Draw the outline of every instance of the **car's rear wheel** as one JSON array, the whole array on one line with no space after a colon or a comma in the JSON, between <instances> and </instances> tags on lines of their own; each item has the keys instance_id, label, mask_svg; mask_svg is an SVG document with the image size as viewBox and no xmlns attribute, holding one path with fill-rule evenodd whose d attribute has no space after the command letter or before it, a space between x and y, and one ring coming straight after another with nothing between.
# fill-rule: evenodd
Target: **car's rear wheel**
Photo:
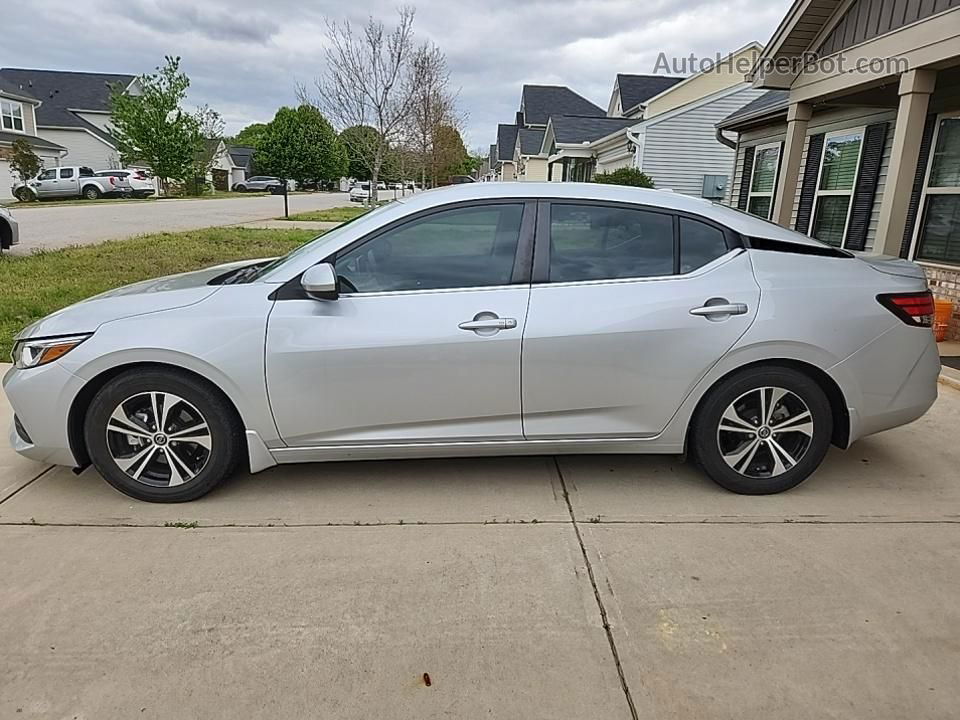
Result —
<instances>
[{"instance_id":1,"label":"car's rear wheel","mask_svg":"<svg viewBox=\"0 0 960 720\"><path fill-rule=\"evenodd\" d=\"M84 430L86 443L93 465L112 486L131 497L152 502L181 502L195 499L207 494L234 471L242 455L242 429L230 404L215 388L186 374L158 369L125 372L107 383L96 395L87 411Z\"/></svg>"},{"instance_id":2,"label":"car's rear wheel","mask_svg":"<svg viewBox=\"0 0 960 720\"><path fill-rule=\"evenodd\" d=\"M804 374L789 367L756 367L730 376L713 388L698 411L692 431L691 443L696 459L711 478L721 486L733 492L754 495L778 493L794 487L803 481L819 467L829 448L833 430L833 419L828 398L816 381Z\"/></svg>"},{"instance_id":3,"label":"car's rear wheel","mask_svg":"<svg viewBox=\"0 0 960 720\"><path fill-rule=\"evenodd\" d=\"M96 186L90 185L83 189L83 197L89 200L95 200L100 198L102 193Z\"/></svg>"}]
</instances>

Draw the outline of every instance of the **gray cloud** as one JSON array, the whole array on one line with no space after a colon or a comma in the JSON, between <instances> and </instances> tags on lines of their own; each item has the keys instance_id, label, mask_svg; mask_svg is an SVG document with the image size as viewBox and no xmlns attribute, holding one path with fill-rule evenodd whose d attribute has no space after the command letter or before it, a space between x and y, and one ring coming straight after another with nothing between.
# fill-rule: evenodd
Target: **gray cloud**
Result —
<instances>
[{"instance_id":1,"label":"gray cloud","mask_svg":"<svg viewBox=\"0 0 960 720\"><path fill-rule=\"evenodd\" d=\"M347 3L324 0L203 0L134 0L124 3L105 3L94 0L57 1L3 4L4 45L0 65L7 66L132 73L150 72L167 54L180 55L191 80L190 101L209 104L223 113L231 132L250 122L269 120L280 105L295 103L297 83L309 84L322 71L325 17L363 22L370 14L391 22L399 1L387 0ZM754 40L766 43L791 0L486 0L470 3L445 0L419 0L415 25L418 39L431 39L446 52L462 109L469 115L464 136L469 147L484 147L494 140L496 123L512 121L523 83L565 84L605 108L616 72L651 73L660 51L670 56L712 56L738 48ZM52 38L72 39L77 42L47 42Z\"/></svg>"}]
</instances>

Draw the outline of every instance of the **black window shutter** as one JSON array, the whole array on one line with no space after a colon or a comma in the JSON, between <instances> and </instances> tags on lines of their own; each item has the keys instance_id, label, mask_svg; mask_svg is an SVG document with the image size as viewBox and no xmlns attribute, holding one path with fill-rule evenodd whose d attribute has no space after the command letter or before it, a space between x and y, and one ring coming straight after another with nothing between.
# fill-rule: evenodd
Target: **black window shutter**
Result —
<instances>
[{"instance_id":1,"label":"black window shutter","mask_svg":"<svg viewBox=\"0 0 960 720\"><path fill-rule=\"evenodd\" d=\"M879 123L868 126L865 131L860 165L853 196L850 221L845 248L860 251L865 249L870 219L872 214L879 177L881 161L888 131L889 123Z\"/></svg>"},{"instance_id":2,"label":"black window shutter","mask_svg":"<svg viewBox=\"0 0 960 720\"><path fill-rule=\"evenodd\" d=\"M825 138L825 134L818 134L809 136L806 162L801 189L795 229L806 235L809 231L811 217Z\"/></svg>"},{"instance_id":3,"label":"black window shutter","mask_svg":"<svg viewBox=\"0 0 960 720\"><path fill-rule=\"evenodd\" d=\"M936 126L936 114L930 114L927 118L924 128L918 159L918 163L913 185L900 252L900 257L907 258L909 253L920 208L921 197L932 147L932 142Z\"/></svg>"},{"instance_id":4,"label":"black window shutter","mask_svg":"<svg viewBox=\"0 0 960 720\"><path fill-rule=\"evenodd\" d=\"M752 146L745 148L744 153L743 167L737 207L741 210L746 211L748 207L749 194L756 148Z\"/></svg>"}]
</instances>

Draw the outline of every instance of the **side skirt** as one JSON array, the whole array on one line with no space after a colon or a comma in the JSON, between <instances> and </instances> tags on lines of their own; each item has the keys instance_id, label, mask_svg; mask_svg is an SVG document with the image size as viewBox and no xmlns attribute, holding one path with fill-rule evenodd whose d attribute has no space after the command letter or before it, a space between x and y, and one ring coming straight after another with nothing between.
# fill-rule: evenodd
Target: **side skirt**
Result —
<instances>
[{"instance_id":1,"label":"side skirt","mask_svg":"<svg viewBox=\"0 0 960 720\"><path fill-rule=\"evenodd\" d=\"M278 464L312 462L358 460L372 460L485 456L573 454L682 454L684 450L683 444L664 443L656 438L596 438L590 439L482 441L419 443L395 443L340 445L276 448L269 451Z\"/></svg>"}]
</instances>

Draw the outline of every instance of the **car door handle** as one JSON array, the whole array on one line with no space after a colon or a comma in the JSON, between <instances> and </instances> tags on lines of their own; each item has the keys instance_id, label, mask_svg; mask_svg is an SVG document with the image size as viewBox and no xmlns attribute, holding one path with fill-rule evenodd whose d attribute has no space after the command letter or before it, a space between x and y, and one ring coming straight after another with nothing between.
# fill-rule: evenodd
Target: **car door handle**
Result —
<instances>
[{"instance_id":1,"label":"car door handle","mask_svg":"<svg viewBox=\"0 0 960 720\"><path fill-rule=\"evenodd\" d=\"M500 330L513 329L517 327L517 320L513 318L491 318L461 322L458 327L463 330L473 331L478 330Z\"/></svg>"},{"instance_id":2,"label":"car door handle","mask_svg":"<svg viewBox=\"0 0 960 720\"><path fill-rule=\"evenodd\" d=\"M746 305L741 303L732 303L728 304L706 305L692 309L688 312L692 315L697 316L705 316L707 317L719 315L742 315L747 313L748 309Z\"/></svg>"}]
</instances>

